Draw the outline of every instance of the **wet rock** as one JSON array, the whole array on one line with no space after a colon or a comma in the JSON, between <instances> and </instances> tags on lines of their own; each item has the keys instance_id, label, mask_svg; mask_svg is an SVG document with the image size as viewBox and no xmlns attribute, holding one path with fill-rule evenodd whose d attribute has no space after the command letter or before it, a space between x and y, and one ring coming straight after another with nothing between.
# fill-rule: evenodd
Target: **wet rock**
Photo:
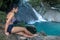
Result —
<instances>
[{"instance_id":1,"label":"wet rock","mask_svg":"<svg viewBox=\"0 0 60 40\"><path fill-rule=\"evenodd\" d=\"M4 33L4 30L0 30L0 40L17 40L15 35L11 34L10 36L6 36Z\"/></svg>"},{"instance_id":2,"label":"wet rock","mask_svg":"<svg viewBox=\"0 0 60 40\"><path fill-rule=\"evenodd\" d=\"M0 30L0 40L60 40L60 37L58 36L47 36L40 33L37 34L39 35L32 38L28 38L22 39L20 38L24 36L22 36L14 34L9 35L11 36L7 36L5 35L3 30Z\"/></svg>"},{"instance_id":3,"label":"wet rock","mask_svg":"<svg viewBox=\"0 0 60 40\"><path fill-rule=\"evenodd\" d=\"M59 19L60 15L60 12L56 10L50 10L46 11L44 15L42 16L49 21L53 21L60 22L60 17Z\"/></svg>"}]
</instances>

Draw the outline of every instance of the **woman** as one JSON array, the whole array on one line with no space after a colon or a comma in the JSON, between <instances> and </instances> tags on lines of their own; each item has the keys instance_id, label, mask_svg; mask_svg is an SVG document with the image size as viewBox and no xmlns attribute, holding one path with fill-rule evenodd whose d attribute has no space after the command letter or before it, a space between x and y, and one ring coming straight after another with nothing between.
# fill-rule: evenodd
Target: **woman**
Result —
<instances>
[{"instance_id":1,"label":"woman","mask_svg":"<svg viewBox=\"0 0 60 40\"><path fill-rule=\"evenodd\" d=\"M27 28L16 26L18 27L13 26L14 20L12 19L15 19L14 15L16 14L18 10L18 6L14 4L12 5L11 6L11 7L8 13L6 22L5 27L5 34L8 35L12 33L14 33L25 36L26 37L32 37L35 36L26 29Z\"/></svg>"}]
</instances>

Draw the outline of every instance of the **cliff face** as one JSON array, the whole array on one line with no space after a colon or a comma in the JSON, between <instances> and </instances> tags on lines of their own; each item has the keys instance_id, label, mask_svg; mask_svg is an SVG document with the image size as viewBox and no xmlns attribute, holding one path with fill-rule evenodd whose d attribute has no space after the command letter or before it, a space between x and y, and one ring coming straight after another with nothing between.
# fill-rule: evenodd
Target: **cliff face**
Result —
<instances>
[{"instance_id":1,"label":"cliff face","mask_svg":"<svg viewBox=\"0 0 60 40\"><path fill-rule=\"evenodd\" d=\"M57 4L52 6L48 5L50 4L44 3L41 2L41 7L39 7L36 9L43 17L44 18L48 20L49 21L53 21L60 22L60 17L59 19L60 15L60 4Z\"/></svg>"},{"instance_id":2,"label":"cliff face","mask_svg":"<svg viewBox=\"0 0 60 40\"><path fill-rule=\"evenodd\" d=\"M46 11L46 13L42 16L45 18L49 21L53 21L60 22L60 17L59 19L60 15L60 12L56 10L50 10Z\"/></svg>"}]
</instances>

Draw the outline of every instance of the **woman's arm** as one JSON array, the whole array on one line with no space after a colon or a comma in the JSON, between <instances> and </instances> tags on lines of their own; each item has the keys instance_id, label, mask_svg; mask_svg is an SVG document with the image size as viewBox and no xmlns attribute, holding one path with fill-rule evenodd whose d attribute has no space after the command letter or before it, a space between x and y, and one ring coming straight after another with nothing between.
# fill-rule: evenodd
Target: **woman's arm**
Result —
<instances>
[{"instance_id":1,"label":"woman's arm","mask_svg":"<svg viewBox=\"0 0 60 40\"><path fill-rule=\"evenodd\" d=\"M13 18L14 14L15 13L9 13L7 16L7 18L5 26L5 33L7 33L7 29L10 23L12 18Z\"/></svg>"}]
</instances>

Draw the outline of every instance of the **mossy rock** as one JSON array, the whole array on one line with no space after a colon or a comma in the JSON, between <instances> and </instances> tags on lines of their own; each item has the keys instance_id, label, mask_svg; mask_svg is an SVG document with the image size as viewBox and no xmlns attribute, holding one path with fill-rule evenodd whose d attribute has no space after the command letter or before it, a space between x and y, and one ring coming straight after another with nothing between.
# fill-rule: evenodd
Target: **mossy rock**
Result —
<instances>
[{"instance_id":1,"label":"mossy rock","mask_svg":"<svg viewBox=\"0 0 60 40\"><path fill-rule=\"evenodd\" d=\"M15 34L11 34L8 36L7 37L4 33L4 30L0 30L0 40L17 40L17 35Z\"/></svg>"}]
</instances>

